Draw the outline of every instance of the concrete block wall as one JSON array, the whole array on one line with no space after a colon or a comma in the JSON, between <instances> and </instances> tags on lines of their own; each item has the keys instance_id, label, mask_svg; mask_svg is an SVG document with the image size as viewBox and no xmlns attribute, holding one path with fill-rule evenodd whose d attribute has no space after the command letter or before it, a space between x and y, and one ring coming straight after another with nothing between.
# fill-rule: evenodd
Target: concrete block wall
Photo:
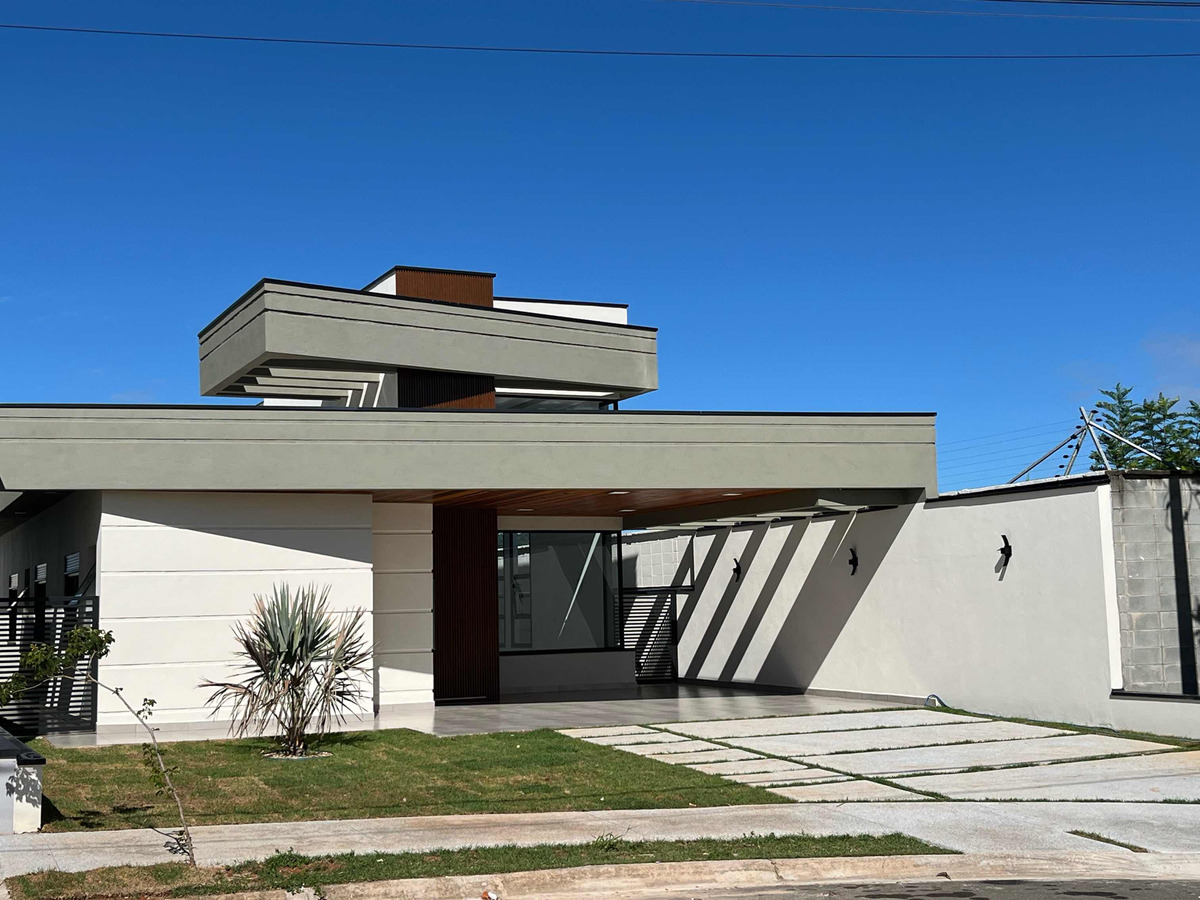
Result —
<instances>
[{"instance_id":1,"label":"concrete block wall","mask_svg":"<svg viewBox=\"0 0 1200 900\"><path fill-rule=\"evenodd\" d=\"M623 580L625 588L640 588L676 585L690 585L693 579L692 564L692 532L667 533L652 533L627 535L622 538Z\"/></svg>"},{"instance_id":2,"label":"concrete block wall","mask_svg":"<svg viewBox=\"0 0 1200 900\"><path fill-rule=\"evenodd\" d=\"M1167 694L1195 693L1197 682L1196 661L1200 656L1200 621L1197 617L1200 600L1200 478L1174 477L1117 477L1112 486L1113 539L1120 624L1121 664L1125 691Z\"/></svg>"}]
</instances>

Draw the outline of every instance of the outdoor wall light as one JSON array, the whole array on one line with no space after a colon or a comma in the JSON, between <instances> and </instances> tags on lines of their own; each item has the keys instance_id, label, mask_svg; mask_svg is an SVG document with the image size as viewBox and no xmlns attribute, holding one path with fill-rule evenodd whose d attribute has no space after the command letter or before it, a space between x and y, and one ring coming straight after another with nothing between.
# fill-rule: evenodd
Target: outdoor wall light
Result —
<instances>
[{"instance_id":1,"label":"outdoor wall light","mask_svg":"<svg viewBox=\"0 0 1200 900\"><path fill-rule=\"evenodd\" d=\"M850 556L848 562L851 568L851 576L855 575L859 566L859 559L855 548L851 547L850 550Z\"/></svg>"},{"instance_id":2,"label":"outdoor wall light","mask_svg":"<svg viewBox=\"0 0 1200 900\"><path fill-rule=\"evenodd\" d=\"M733 565L734 581L739 583L742 573L742 567L738 558L734 558Z\"/></svg>"},{"instance_id":3,"label":"outdoor wall light","mask_svg":"<svg viewBox=\"0 0 1200 900\"><path fill-rule=\"evenodd\" d=\"M1002 534L1002 546L998 548L1001 558L1001 568L1006 567L1013 556L1013 548L1005 534Z\"/></svg>"}]
</instances>

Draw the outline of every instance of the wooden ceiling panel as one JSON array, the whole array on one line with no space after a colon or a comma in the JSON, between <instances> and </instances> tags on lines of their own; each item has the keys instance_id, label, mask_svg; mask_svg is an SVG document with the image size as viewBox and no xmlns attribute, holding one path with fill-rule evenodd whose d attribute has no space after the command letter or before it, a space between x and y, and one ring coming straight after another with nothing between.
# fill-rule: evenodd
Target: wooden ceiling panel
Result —
<instances>
[{"instance_id":1,"label":"wooden ceiling panel","mask_svg":"<svg viewBox=\"0 0 1200 900\"><path fill-rule=\"evenodd\" d=\"M373 496L376 502L414 503L431 503L438 506L453 506L493 508L501 515L580 516L617 516L690 507L742 498L766 497L787 492L774 490L728 488L724 489L654 489L550 490L376 491Z\"/></svg>"}]
</instances>

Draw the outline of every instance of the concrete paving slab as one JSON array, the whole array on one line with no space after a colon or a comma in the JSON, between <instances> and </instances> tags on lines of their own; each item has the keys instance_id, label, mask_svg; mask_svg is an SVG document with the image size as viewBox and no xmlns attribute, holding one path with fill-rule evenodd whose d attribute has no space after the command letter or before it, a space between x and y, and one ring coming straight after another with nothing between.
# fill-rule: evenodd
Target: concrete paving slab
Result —
<instances>
[{"instance_id":1,"label":"concrete paving slab","mask_svg":"<svg viewBox=\"0 0 1200 900\"><path fill-rule=\"evenodd\" d=\"M621 735L646 734L658 733L653 729L637 725L620 725L615 726L563 729L559 730L560 734L576 738L591 738Z\"/></svg>"},{"instance_id":2,"label":"concrete paving slab","mask_svg":"<svg viewBox=\"0 0 1200 900\"><path fill-rule=\"evenodd\" d=\"M687 753L710 750L722 749L719 745L705 741L685 739L683 741L665 744L646 744L628 745L620 747L624 751L640 755L654 755L674 753Z\"/></svg>"},{"instance_id":3,"label":"concrete paving slab","mask_svg":"<svg viewBox=\"0 0 1200 900\"><path fill-rule=\"evenodd\" d=\"M1178 752L990 771L922 776L900 779L905 785L959 799L1158 801L1171 800L1200 801L1200 751Z\"/></svg>"},{"instance_id":4,"label":"concrete paving slab","mask_svg":"<svg viewBox=\"0 0 1200 900\"><path fill-rule=\"evenodd\" d=\"M729 780L746 784L772 785L802 783L815 783L825 781L838 781L849 780L849 776L814 768L807 768L799 771L783 772L738 774L721 776Z\"/></svg>"},{"instance_id":5,"label":"concrete paving slab","mask_svg":"<svg viewBox=\"0 0 1200 900\"><path fill-rule=\"evenodd\" d=\"M1074 734L1065 736L982 743L803 757L803 761L815 766L832 768L862 775L893 775L960 770L980 766L993 767L1024 763L1046 762L1122 753L1132 754L1170 749L1168 745L1092 734Z\"/></svg>"},{"instance_id":6,"label":"concrete paving slab","mask_svg":"<svg viewBox=\"0 0 1200 900\"><path fill-rule=\"evenodd\" d=\"M756 759L756 755L748 751L732 748L722 748L714 750L682 753L659 754L651 755L649 758L664 762L694 766L699 764Z\"/></svg>"},{"instance_id":7,"label":"concrete paving slab","mask_svg":"<svg viewBox=\"0 0 1200 900\"><path fill-rule=\"evenodd\" d=\"M984 721L962 724L883 728L845 732L824 732L809 734L788 734L743 738L725 738L725 742L747 749L780 756L804 756L952 744L966 742L986 742L1045 737L1074 733L1063 730L1003 721Z\"/></svg>"},{"instance_id":8,"label":"concrete paving slab","mask_svg":"<svg viewBox=\"0 0 1200 900\"><path fill-rule=\"evenodd\" d=\"M924 796L870 781L851 780L841 782L798 785L799 786L771 788L771 792L801 802L891 801L920 800L928 800Z\"/></svg>"},{"instance_id":9,"label":"concrete paving slab","mask_svg":"<svg viewBox=\"0 0 1200 900\"><path fill-rule=\"evenodd\" d=\"M792 733L805 733L960 723L986 721L978 718L926 709L902 709L904 710L830 713L764 718L750 718L716 721L666 723L660 726L693 737L716 739Z\"/></svg>"},{"instance_id":10,"label":"concrete paving slab","mask_svg":"<svg viewBox=\"0 0 1200 900\"><path fill-rule=\"evenodd\" d=\"M1022 854L1048 852L1077 853L1114 853L1132 856L1127 850L1073 835L1022 816L1021 812L1026 804L994 804L929 802L925 803L861 803L838 808L838 812L847 813L891 832L900 831L937 845L967 853L1001 853Z\"/></svg>"},{"instance_id":11,"label":"concrete paving slab","mask_svg":"<svg viewBox=\"0 0 1200 900\"><path fill-rule=\"evenodd\" d=\"M812 768L796 762L762 757L729 762L722 762L694 765L693 768L708 774L727 775L757 773L774 773L794 771L808 771Z\"/></svg>"},{"instance_id":12,"label":"concrete paving slab","mask_svg":"<svg viewBox=\"0 0 1200 900\"><path fill-rule=\"evenodd\" d=\"M1031 802L1018 804L985 803L979 805L998 810L1017 809L1021 817L1035 822L1044 827L1066 832L1074 830L1094 833L1158 853L1192 853L1200 851L1200 804Z\"/></svg>"},{"instance_id":13,"label":"concrete paving slab","mask_svg":"<svg viewBox=\"0 0 1200 900\"><path fill-rule=\"evenodd\" d=\"M634 745L651 744L676 743L690 741L686 736L657 732L592 737L582 739L587 742L599 745L623 747Z\"/></svg>"}]
</instances>

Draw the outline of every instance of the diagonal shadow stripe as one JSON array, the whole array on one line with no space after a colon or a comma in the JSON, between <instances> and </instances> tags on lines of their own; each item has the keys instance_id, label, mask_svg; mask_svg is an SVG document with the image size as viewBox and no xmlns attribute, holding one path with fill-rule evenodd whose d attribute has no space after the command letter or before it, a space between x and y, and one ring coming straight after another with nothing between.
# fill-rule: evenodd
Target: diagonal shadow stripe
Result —
<instances>
[{"instance_id":1,"label":"diagonal shadow stripe","mask_svg":"<svg viewBox=\"0 0 1200 900\"><path fill-rule=\"evenodd\" d=\"M809 525L808 519L788 526L789 531L778 553L766 580L719 676L720 681L732 681L793 559L803 536Z\"/></svg>"},{"instance_id":2,"label":"diagonal shadow stripe","mask_svg":"<svg viewBox=\"0 0 1200 900\"><path fill-rule=\"evenodd\" d=\"M677 639L684 634L703 593L717 560L729 538L732 528L726 528L714 535L711 546L694 578L693 589L687 604L678 615L676 626ZM694 548L696 539L694 535L689 546ZM694 550L689 551L692 555L694 565Z\"/></svg>"},{"instance_id":3,"label":"diagonal shadow stripe","mask_svg":"<svg viewBox=\"0 0 1200 900\"><path fill-rule=\"evenodd\" d=\"M697 677L730 611L753 564L758 551L767 533L768 527L764 525L753 527L745 548L739 558L742 569L741 579L735 579L735 575L731 572L728 582L709 623L691 659L685 677L693 679Z\"/></svg>"}]
</instances>

